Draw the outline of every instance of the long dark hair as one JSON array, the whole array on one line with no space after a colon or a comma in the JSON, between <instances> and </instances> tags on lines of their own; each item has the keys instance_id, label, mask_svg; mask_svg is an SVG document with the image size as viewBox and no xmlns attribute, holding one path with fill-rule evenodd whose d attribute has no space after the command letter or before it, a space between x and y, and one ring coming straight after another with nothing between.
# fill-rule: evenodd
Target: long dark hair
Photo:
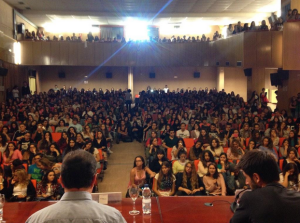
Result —
<instances>
[{"instance_id":1,"label":"long dark hair","mask_svg":"<svg viewBox=\"0 0 300 223\"><path fill-rule=\"evenodd\" d=\"M4 152L5 155L8 159L10 151L9 150L9 146L11 143L14 147L14 150L18 149L17 148L14 142L9 142Z\"/></svg>"},{"instance_id":2,"label":"long dark hair","mask_svg":"<svg viewBox=\"0 0 300 223\"><path fill-rule=\"evenodd\" d=\"M156 155L154 159L155 160L159 161L158 160L157 154L158 155L159 154L163 154L164 156L163 155L162 160L163 162L168 161L168 160L165 155L165 153L162 149L158 149L156 152Z\"/></svg>"},{"instance_id":3,"label":"long dark hair","mask_svg":"<svg viewBox=\"0 0 300 223\"><path fill-rule=\"evenodd\" d=\"M161 167L164 166L167 168L169 168L167 175L165 178L172 178L172 167L170 163L171 162L165 161L163 161ZM164 176L164 175L162 171L162 167L159 172L159 175L157 181L157 185L160 185L162 180Z\"/></svg>"},{"instance_id":4,"label":"long dark hair","mask_svg":"<svg viewBox=\"0 0 300 223\"><path fill-rule=\"evenodd\" d=\"M201 156L201 160L203 164L204 167L207 167L207 162L214 162L214 157L212 153L210 152L212 151L206 150L202 152ZM210 161L206 161L205 158L205 154L209 154L210 159L208 160Z\"/></svg>"},{"instance_id":5,"label":"long dark hair","mask_svg":"<svg viewBox=\"0 0 300 223\"><path fill-rule=\"evenodd\" d=\"M206 175L206 176L210 176L212 175L210 175L209 170L209 168L212 164L215 168L215 172L212 176L213 177L214 179L218 179L219 175L218 170L216 163L213 162L209 164L208 167L208 171Z\"/></svg>"},{"instance_id":6,"label":"long dark hair","mask_svg":"<svg viewBox=\"0 0 300 223\"><path fill-rule=\"evenodd\" d=\"M136 158L140 158L142 161L143 162L142 169L145 169L146 165L145 166L145 161L143 157L139 155L140 156L136 156L134 160L134 163L133 168L137 167L136 166Z\"/></svg>"},{"instance_id":7,"label":"long dark hair","mask_svg":"<svg viewBox=\"0 0 300 223\"><path fill-rule=\"evenodd\" d=\"M52 170L50 170L46 172L43 177L41 183L44 188L48 187L47 186L47 183L49 183L48 180L48 176L52 171L54 174L54 180L50 183L53 185L57 184L57 178L54 171Z\"/></svg>"},{"instance_id":8,"label":"long dark hair","mask_svg":"<svg viewBox=\"0 0 300 223\"><path fill-rule=\"evenodd\" d=\"M289 131L294 133L294 137L292 138L290 136L288 137L289 145L293 146L292 145L292 140L294 141L294 145L297 145L298 139L297 133L293 130Z\"/></svg>"},{"instance_id":9,"label":"long dark hair","mask_svg":"<svg viewBox=\"0 0 300 223\"><path fill-rule=\"evenodd\" d=\"M1 146L5 146L7 142L7 140L6 136L2 133L0 133L2 140L1 144L3 145Z\"/></svg>"},{"instance_id":10,"label":"long dark hair","mask_svg":"<svg viewBox=\"0 0 300 223\"><path fill-rule=\"evenodd\" d=\"M84 145L83 148L83 149L89 144L91 144L91 146L89 150L86 150L92 154L94 154L94 149L93 144L91 140L87 140Z\"/></svg>"},{"instance_id":11,"label":"long dark hair","mask_svg":"<svg viewBox=\"0 0 300 223\"><path fill-rule=\"evenodd\" d=\"M296 164L294 163L288 163L283 170L282 174L283 174L284 177L286 173L286 172L292 169L294 169L294 171L293 175L289 175L288 178L289 181L293 181L295 185L296 183L296 186L299 182L299 171Z\"/></svg>"}]
</instances>

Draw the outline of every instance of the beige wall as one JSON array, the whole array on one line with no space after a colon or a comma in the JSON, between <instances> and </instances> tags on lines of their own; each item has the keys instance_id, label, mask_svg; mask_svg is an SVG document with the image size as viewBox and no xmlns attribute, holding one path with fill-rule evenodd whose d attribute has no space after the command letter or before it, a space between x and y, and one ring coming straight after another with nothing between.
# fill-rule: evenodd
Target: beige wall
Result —
<instances>
[{"instance_id":1,"label":"beige wall","mask_svg":"<svg viewBox=\"0 0 300 223\"><path fill-rule=\"evenodd\" d=\"M217 68L209 67L197 67L199 68L191 67L163 67L159 68L157 67L152 70L148 67L135 67L133 71L134 95L141 91L146 89L148 85L149 87L159 89L157 88L163 89L166 84L170 90L176 90L177 88L192 89L196 86L196 89L208 87L210 89L217 87ZM149 78L149 73L155 71L156 75L155 79ZM193 74L196 71L200 72L200 78L194 78ZM174 78L175 75L178 78Z\"/></svg>"},{"instance_id":2,"label":"beige wall","mask_svg":"<svg viewBox=\"0 0 300 223\"><path fill-rule=\"evenodd\" d=\"M65 41L67 36L72 37L73 35L73 33L63 32L64 33L58 32L48 32L44 31L44 34L46 37L49 36L51 41L52 40L53 40L54 35L59 38L61 37L59 36L63 36ZM80 34L81 36L81 38L84 42L87 38L87 34L89 33L75 33L75 34L78 38ZM100 38L100 33L98 32L92 32L92 33L94 37L97 36Z\"/></svg>"},{"instance_id":3,"label":"beige wall","mask_svg":"<svg viewBox=\"0 0 300 223\"><path fill-rule=\"evenodd\" d=\"M291 9L298 9L299 12L300 9L300 1L298 0L291 0Z\"/></svg>"},{"instance_id":4,"label":"beige wall","mask_svg":"<svg viewBox=\"0 0 300 223\"><path fill-rule=\"evenodd\" d=\"M222 33L222 31L218 25L208 26L207 28L209 29L201 29L203 28L203 24L199 24L199 25L196 26L196 25L191 28L186 29L183 24L179 29L173 29L174 25L168 25L171 27L160 27L159 29L160 37L162 40L165 36L167 39L172 37L174 35L177 39L177 36L183 37L183 35L186 35L188 37L195 37L195 39L198 35L201 39L202 34L205 34L206 37L210 37L211 41L213 37L213 35L217 30L221 35Z\"/></svg>"},{"instance_id":5,"label":"beige wall","mask_svg":"<svg viewBox=\"0 0 300 223\"><path fill-rule=\"evenodd\" d=\"M0 0L0 31L1 31L6 35L12 38L13 38L13 8L11 7L6 3L2 0Z\"/></svg>"},{"instance_id":6,"label":"beige wall","mask_svg":"<svg viewBox=\"0 0 300 223\"><path fill-rule=\"evenodd\" d=\"M247 98L247 78L244 74L243 68L233 68L225 67L224 70L224 86L225 92L230 93L232 90L235 94L239 94L245 101Z\"/></svg>"},{"instance_id":7,"label":"beige wall","mask_svg":"<svg viewBox=\"0 0 300 223\"><path fill-rule=\"evenodd\" d=\"M271 86L270 78L270 74L273 73L277 73L277 69L273 69L257 68L253 68L252 71L252 85L251 89L252 91L256 91L259 94L261 92L262 88L273 90L277 88L273 86Z\"/></svg>"},{"instance_id":8,"label":"beige wall","mask_svg":"<svg viewBox=\"0 0 300 223\"><path fill-rule=\"evenodd\" d=\"M36 28L29 23L18 15L16 15L16 21L17 25L21 24L22 22L25 26L25 29L28 29L29 33L30 32L34 31L35 33L37 32L37 28ZM24 38L22 34L18 34L17 36L17 40L22 40Z\"/></svg>"},{"instance_id":9,"label":"beige wall","mask_svg":"<svg viewBox=\"0 0 300 223\"><path fill-rule=\"evenodd\" d=\"M100 89L98 88L107 89L112 89L110 88L119 89L119 88L123 89L127 88L127 78L128 67L117 67L111 68L105 67L101 68L88 78L85 78L85 76L90 74L96 67L68 67L70 66L62 67L64 66L59 67L55 66L56 67L42 67L38 75L39 81L38 85L41 91L47 91L51 88L55 88L53 87L57 84L60 89L63 85L75 87L78 89L84 88L85 89L94 89L92 88ZM58 78L58 72L63 71L66 73L66 78ZM108 71L112 72L113 78L108 80L105 75ZM84 84L84 80L88 80L88 84Z\"/></svg>"},{"instance_id":10,"label":"beige wall","mask_svg":"<svg viewBox=\"0 0 300 223\"><path fill-rule=\"evenodd\" d=\"M224 90L224 67L218 67L217 70L218 74L217 75L217 89L218 91L222 91L223 88Z\"/></svg>"}]
</instances>

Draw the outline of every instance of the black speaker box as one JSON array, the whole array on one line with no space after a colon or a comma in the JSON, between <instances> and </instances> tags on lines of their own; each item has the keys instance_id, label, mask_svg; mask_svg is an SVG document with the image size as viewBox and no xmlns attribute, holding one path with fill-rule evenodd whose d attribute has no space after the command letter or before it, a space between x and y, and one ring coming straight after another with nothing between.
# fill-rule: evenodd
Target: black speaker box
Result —
<instances>
[{"instance_id":1,"label":"black speaker box","mask_svg":"<svg viewBox=\"0 0 300 223\"><path fill-rule=\"evenodd\" d=\"M282 80L288 80L289 78L289 71L288 70L278 69L278 71L277 71L279 76L281 79Z\"/></svg>"},{"instance_id":2,"label":"black speaker box","mask_svg":"<svg viewBox=\"0 0 300 223\"><path fill-rule=\"evenodd\" d=\"M228 66L230 65L230 62L226 62L225 65Z\"/></svg>"},{"instance_id":3,"label":"black speaker box","mask_svg":"<svg viewBox=\"0 0 300 223\"><path fill-rule=\"evenodd\" d=\"M282 79L281 79L279 74L277 73L271 73L270 76L271 86L277 86L282 85Z\"/></svg>"},{"instance_id":4,"label":"black speaker box","mask_svg":"<svg viewBox=\"0 0 300 223\"><path fill-rule=\"evenodd\" d=\"M219 66L221 64L218 62L216 62L216 66Z\"/></svg>"},{"instance_id":5,"label":"black speaker box","mask_svg":"<svg viewBox=\"0 0 300 223\"><path fill-rule=\"evenodd\" d=\"M153 73L149 73L149 78L155 78L155 73L151 72Z\"/></svg>"},{"instance_id":6,"label":"black speaker box","mask_svg":"<svg viewBox=\"0 0 300 223\"><path fill-rule=\"evenodd\" d=\"M8 70L8 69L0 67L0 76L7 76Z\"/></svg>"},{"instance_id":7,"label":"black speaker box","mask_svg":"<svg viewBox=\"0 0 300 223\"><path fill-rule=\"evenodd\" d=\"M59 72L58 74L59 78L66 78L65 72Z\"/></svg>"},{"instance_id":8,"label":"black speaker box","mask_svg":"<svg viewBox=\"0 0 300 223\"><path fill-rule=\"evenodd\" d=\"M36 70L29 70L29 77L34 77L35 79L36 75Z\"/></svg>"},{"instance_id":9,"label":"black speaker box","mask_svg":"<svg viewBox=\"0 0 300 223\"><path fill-rule=\"evenodd\" d=\"M241 67L242 66L242 62L241 61L237 61L237 67Z\"/></svg>"},{"instance_id":10,"label":"black speaker box","mask_svg":"<svg viewBox=\"0 0 300 223\"><path fill-rule=\"evenodd\" d=\"M112 73L111 72L107 72L106 74L106 78L112 78Z\"/></svg>"},{"instance_id":11,"label":"black speaker box","mask_svg":"<svg viewBox=\"0 0 300 223\"><path fill-rule=\"evenodd\" d=\"M194 78L200 78L200 72L194 72Z\"/></svg>"},{"instance_id":12,"label":"black speaker box","mask_svg":"<svg viewBox=\"0 0 300 223\"><path fill-rule=\"evenodd\" d=\"M20 34L25 34L25 26L22 22L21 24L18 24L17 27L17 33Z\"/></svg>"},{"instance_id":13,"label":"black speaker box","mask_svg":"<svg viewBox=\"0 0 300 223\"><path fill-rule=\"evenodd\" d=\"M248 78L248 76L252 76L252 68L246 68L248 69L244 69L244 73L246 77L247 76Z\"/></svg>"}]
</instances>

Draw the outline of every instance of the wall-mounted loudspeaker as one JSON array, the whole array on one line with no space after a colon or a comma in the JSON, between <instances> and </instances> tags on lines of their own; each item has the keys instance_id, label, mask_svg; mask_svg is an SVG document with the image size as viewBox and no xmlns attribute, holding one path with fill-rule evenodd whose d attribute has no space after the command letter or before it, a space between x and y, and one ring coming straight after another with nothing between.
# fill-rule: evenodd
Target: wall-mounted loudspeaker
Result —
<instances>
[{"instance_id":1,"label":"wall-mounted loudspeaker","mask_svg":"<svg viewBox=\"0 0 300 223\"><path fill-rule=\"evenodd\" d=\"M194 78L200 78L200 72L194 72Z\"/></svg>"},{"instance_id":2,"label":"wall-mounted loudspeaker","mask_svg":"<svg viewBox=\"0 0 300 223\"><path fill-rule=\"evenodd\" d=\"M221 64L218 62L216 62L216 66L219 66Z\"/></svg>"},{"instance_id":3,"label":"wall-mounted loudspeaker","mask_svg":"<svg viewBox=\"0 0 300 223\"><path fill-rule=\"evenodd\" d=\"M289 71L288 70L284 70L280 68L279 68L277 72L278 72L279 75L282 80L288 80L289 78Z\"/></svg>"},{"instance_id":4,"label":"wall-mounted loudspeaker","mask_svg":"<svg viewBox=\"0 0 300 223\"><path fill-rule=\"evenodd\" d=\"M237 61L237 67L241 67L242 66L242 62L241 61Z\"/></svg>"},{"instance_id":5,"label":"wall-mounted loudspeaker","mask_svg":"<svg viewBox=\"0 0 300 223\"><path fill-rule=\"evenodd\" d=\"M6 76L8 72L8 69L0 67L0 76Z\"/></svg>"},{"instance_id":6,"label":"wall-mounted loudspeaker","mask_svg":"<svg viewBox=\"0 0 300 223\"><path fill-rule=\"evenodd\" d=\"M59 72L58 75L59 78L66 78L65 72Z\"/></svg>"},{"instance_id":7,"label":"wall-mounted loudspeaker","mask_svg":"<svg viewBox=\"0 0 300 223\"><path fill-rule=\"evenodd\" d=\"M156 73L153 72L149 73L149 78L155 78L155 74Z\"/></svg>"},{"instance_id":8,"label":"wall-mounted loudspeaker","mask_svg":"<svg viewBox=\"0 0 300 223\"><path fill-rule=\"evenodd\" d=\"M271 85L274 86L281 86L283 85L283 81L289 79L289 71L280 69L278 69L278 73L274 73L270 74Z\"/></svg>"},{"instance_id":9,"label":"wall-mounted loudspeaker","mask_svg":"<svg viewBox=\"0 0 300 223\"><path fill-rule=\"evenodd\" d=\"M21 24L18 24L17 27L17 34L25 34L25 26L22 22Z\"/></svg>"},{"instance_id":10,"label":"wall-mounted loudspeaker","mask_svg":"<svg viewBox=\"0 0 300 223\"><path fill-rule=\"evenodd\" d=\"M225 64L226 66L230 66L230 62L227 61Z\"/></svg>"},{"instance_id":11,"label":"wall-mounted loudspeaker","mask_svg":"<svg viewBox=\"0 0 300 223\"><path fill-rule=\"evenodd\" d=\"M281 81L280 77L278 73L271 73L270 76L271 86L277 86L282 85L282 79Z\"/></svg>"},{"instance_id":12,"label":"wall-mounted loudspeaker","mask_svg":"<svg viewBox=\"0 0 300 223\"><path fill-rule=\"evenodd\" d=\"M106 78L112 78L112 73L111 72L107 72L106 74Z\"/></svg>"},{"instance_id":13,"label":"wall-mounted loudspeaker","mask_svg":"<svg viewBox=\"0 0 300 223\"><path fill-rule=\"evenodd\" d=\"M36 70L29 70L29 77L37 78L36 77Z\"/></svg>"},{"instance_id":14,"label":"wall-mounted loudspeaker","mask_svg":"<svg viewBox=\"0 0 300 223\"><path fill-rule=\"evenodd\" d=\"M246 77L247 76L248 78L248 76L252 76L252 68L246 68L248 69L244 69L244 73Z\"/></svg>"}]
</instances>

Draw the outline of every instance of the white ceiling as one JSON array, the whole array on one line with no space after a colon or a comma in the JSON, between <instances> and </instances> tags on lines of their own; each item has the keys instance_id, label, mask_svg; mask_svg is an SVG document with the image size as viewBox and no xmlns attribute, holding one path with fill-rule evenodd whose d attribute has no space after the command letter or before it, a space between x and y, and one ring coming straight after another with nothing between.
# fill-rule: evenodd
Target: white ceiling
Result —
<instances>
[{"instance_id":1,"label":"white ceiling","mask_svg":"<svg viewBox=\"0 0 300 223\"><path fill-rule=\"evenodd\" d=\"M80 0L5 0L7 3L20 10L22 14L38 26L42 26L46 23L52 22L54 18L62 20L75 20L92 21L93 24L106 25L121 25L125 23L128 17L141 18L150 21L149 23L155 25L164 23L189 22L204 21L211 25L219 25L231 23L241 20L242 21L251 20L258 15L264 16L268 13L276 11L279 0ZM30 10L26 9L28 6ZM18 3L23 2L23 4Z\"/></svg>"}]
</instances>

